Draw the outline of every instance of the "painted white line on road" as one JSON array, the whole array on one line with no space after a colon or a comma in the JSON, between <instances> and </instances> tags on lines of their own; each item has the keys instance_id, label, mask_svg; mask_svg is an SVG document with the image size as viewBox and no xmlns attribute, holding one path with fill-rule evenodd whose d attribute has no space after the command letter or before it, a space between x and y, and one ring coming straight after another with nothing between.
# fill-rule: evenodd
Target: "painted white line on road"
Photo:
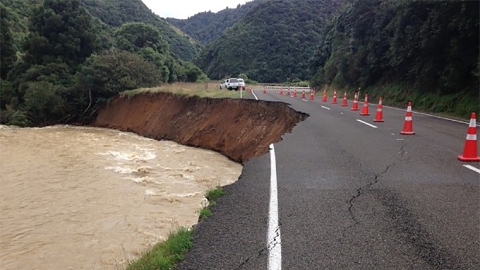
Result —
<instances>
[{"instance_id":1,"label":"painted white line on road","mask_svg":"<svg viewBox=\"0 0 480 270\"><path fill-rule=\"evenodd\" d=\"M301 99L306 102L308 101L305 99Z\"/></svg>"},{"instance_id":2,"label":"painted white line on road","mask_svg":"<svg viewBox=\"0 0 480 270\"><path fill-rule=\"evenodd\" d=\"M268 257L268 270L280 270L282 265L281 246L280 228L278 222L278 191L277 184L276 161L275 152L273 143L269 145L270 150L271 171L270 188L269 214L268 229L267 239Z\"/></svg>"},{"instance_id":3,"label":"painted white line on road","mask_svg":"<svg viewBox=\"0 0 480 270\"><path fill-rule=\"evenodd\" d=\"M328 107L326 107L322 105L321 107L328 110L332 110Z\"/></svg>"},{"instance_id":4,"label":"painted white line on road","mask_svg":"<svg viewBox=\"0 0 480 270\"><path fill-rule=\"evenodd\" d=\"M369 126L373 128L379 128L376 126L366 122L359 119L357 119L357 121L364 124Z\"/></svg>"},{"instance_id":5,"label":"painted white line on road","mask_svg":"<svg viewBox=\"0 0 480 270\"><path fill-rule=\"evenodd\" d=\"M278 222L278 192L277 183L276 160L274 145L271 143L269 147L270 151L271 170L270 189L269 214L268 226L267 239L268 261L268 270L281 270L282 266L281 246L281 241L280 228ZM251 91L257 101L259 98Z\"/></svg>"},{"instance_id":6,"label":"painted white line on road","mask_svg":"<svg viewBox=\"0 0 480 270\"><path fill-rule=\"evenodd\" d=\"M255 94L253 89L252 88L252 93L254 96L257 101L258 99L258 98Z\"/></svg>"},{"instance_id":7,"label":"painted white line on road","mask_svg":"<svg viewBox=\"0 0 480 270\"><path fill-rule=\"evenodd\" d=\"M465 124L469 125L469 122L454 119L438 116L425 113L423 113L416 111L412 111L413 114L415 115L415 114L427 116L440 119L449 121L454 122ZM399 111L406 111L406 109L402 109L388 106L383 105L383 108L387 108ZM480 124L477 124L478 127L480 127Z\"/></svg>"},{"instance_id":8,"label":"painted white line on road","mask_svg":"<svg viewBox=\"0 0 480 270\"><path fill-rule=\"evenodd\" d=\"M480 174L480 169L470 165L462 165L465 167L476 172Z\"/></svg>"}]
</instances>

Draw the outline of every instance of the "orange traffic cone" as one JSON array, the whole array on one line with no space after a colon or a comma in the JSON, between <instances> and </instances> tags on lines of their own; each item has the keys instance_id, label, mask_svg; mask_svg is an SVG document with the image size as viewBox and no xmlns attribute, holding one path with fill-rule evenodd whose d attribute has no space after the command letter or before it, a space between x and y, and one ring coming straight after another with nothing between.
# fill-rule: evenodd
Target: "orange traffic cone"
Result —
<instances>
[{"instance_id":1,"label":"orange traffic cone","mask_svg":"<svg viewBox=\"0 0 480 270\"><path fill-rule=\"evenodd\" d=\"M477 143L476 122L476 114L472 112L470 121L464 148L463 155L458 156L458 159L462 161L480 161L480 156L478 156L477 147Z\"/></svg>"},{"instance_id":2,"label":"orange traffic cone","mask_svg":"<svg viewBox=\"0 0 480 270\"><path fill-rule=\"evenodd\" d=\"M314 92L311 88L310 93L310 100L314 100Z\"/></svg>"},{"instance_id":3,"label":"orange traffic cone","mask_svg":"<svg viewBox=\"0 0 480 270\"><path fill-rule=\"evenodd\" d=\"M249 91L249 93L252 93L253 89L254 88L250 88Z\"/></svg>"},{"instance_id":4,"label":"orange traffic cone","mask_svg":"<svg viewBox=\"0 0 480 270\"><path fill-rule=\"evenodd\" d=\"M332 104L337 104L337 97L336 90L334 90L333 99L332 100Z\"/></svg>"},{"instance_id":5,"label":"orange traffic cone","mask_svg":"<svg viewBox=\"0 0 480 270\"><path fill-rule=\"evenodd\" d=\"M327 102L327 94L325 89L322 99L322 102Z\"/></svg>"},{"instance_id":6,"label":"orange traffic cone","mask_svg":"<svg viewBox=\"0 0 480 270\"><path fill-rule=\"evenodd\" d=\"M343 99L341 106L348 106L347 94L346 91L345 91Z\"/></svg>"},{"instance_id":7,"label":"orange traffic cone","mask_svg":"<svg viewBox=\"0 0 480 270\"><path fill-rule=\"evenodd\" d=\"M266 94L266 88L264 88L263 91L264 94Z\"/></svg>"},{"instance_id":8,"label":"orange traffic cone","mask_svg":"<svg viewBox=\"0 0 480 270\"><path fill-rule=\"evenodd\" d=\"M297 93L295 88L294 90L293 97L296 98L297 97Z\"/></svg>"},{"instance_id":9,"label":"orange traffic cone","mask_svg":"<svg viewBox=\"0 0 480 270\"><path fill-rule=\"evenodd\" d=\"M413 130L412 110L411 106L412 106L411 102L410 101L408 104L405 120L403 129L400 133L400 134L407 135L412 135L416 133Z\"/></svg>"},{"instance_id":10,"label":"orange traffic cone","mask_svg":"<svg viewBox=\"0 0 480 270\"><path fill-rule=\"evenodd\" d=\"M359 114L362 116L367 116L369 115L368 104L368 94L365 94L365 98L362 110L363 111Z\"/></svg>"},{"instance_id":11,"label":"orange traffic cone","mask_svg":"<svg viewBox=\"0 0 480 270\"><path fill-rule=\"evenodd\" d=\"M359 110L358 103L358 93L355 93L354 98L353 104L351 110L353 111L357 111Z\"/></svg>"},{"instance_id":12,"label":"orange traffic cone","mask_svg":"<svg viewBox=\"0 0 480 270\"><path fill-rule=\"evenodd\" d=\"M287 96L291 96L290 89L289 87L287 90Z\"/></svg>"},{"instance_id":13,"label":"orange traffic cone","mask_svg":"<svg viewBox=\"0 0 480 270\"><path fill-rule=\"evenodd\" d=\"M281 87L280 90L279 94L282 95L283 95L283 89Z\"/></svg>"},{"instance_id":14,"label":"orange traffic cone","mask_svg":"<svg viewBox=\"0 0 480 270\"><path fill-rule=\"evenodd\" d=\"M384 122L383 116L383 112L382 97L380 97L379 102L377 109L376 115L374 121L375 122Z\"/></svg>"},{"instance_id":15,"label":"orange traffic cone","mask_svg":"<svg viewBox=\"0 0 480 270\"><path fill-rule=\"evenodd\" d=\"M306 98L305 90L302 91L302 97L301 95L302 99L304 99Z\"/></svg>"}]
</instances>

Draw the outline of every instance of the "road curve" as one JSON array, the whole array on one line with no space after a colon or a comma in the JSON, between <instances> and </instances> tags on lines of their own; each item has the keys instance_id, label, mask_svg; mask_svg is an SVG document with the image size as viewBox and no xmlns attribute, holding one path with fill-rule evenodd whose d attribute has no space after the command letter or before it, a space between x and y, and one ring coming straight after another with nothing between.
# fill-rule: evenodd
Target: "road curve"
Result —
<instances>
[{"instance_id":1,"label":"road curve","mask_svg":"<svg viewBox=\"0 0 480 270\"><path fill-rule=\"evenodd\" d=\"M480 174L467 168L457 158L463 149L468 124L413 114L414 135L401 135L406 111L384 107L384 123L373 122L376 105L370 105L370 116L363 116L339 104L323 103L318 99L311 101L279 95L276 91L256 92L260 99L290 103L293 109L307 113L311 116L300 123L275 146L277 171L279 219L281 231L282 269L476 269L480 263L480 202ZM239 181L225 188L227 194L219 200L212 217L200 223L195 230L194 247L177 269L267 269L268 248L267 243L268 210L270 178L270 160L268 154L253 159L246 163ZM478 168L478 163L470 165Z\"/></svg>"}]
</instances>

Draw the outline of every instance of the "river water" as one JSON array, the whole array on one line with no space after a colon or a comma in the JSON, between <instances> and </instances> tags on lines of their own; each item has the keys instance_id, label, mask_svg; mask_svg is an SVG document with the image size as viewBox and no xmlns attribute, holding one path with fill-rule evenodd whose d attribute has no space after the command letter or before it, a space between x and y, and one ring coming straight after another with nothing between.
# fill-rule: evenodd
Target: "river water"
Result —
<instances>
[{"instance_id":1,"label":"river water","mask_svg":"<svg viewBox=\"0 0 480 270\"><path fill-rule=\"evenodd\" d=\"M207 204L204 194L208 189L233 183L238 179L242 169L240 165L215 152L183 146L169 141L156 141L128 133L107 129L65 126L58 126L43 128L20 128L0 126L0 269L123 269L128 261L137 257L156 243L163 240L180 226L189 227L197 223L199 210Z\"/></svg>"}]
</instances>

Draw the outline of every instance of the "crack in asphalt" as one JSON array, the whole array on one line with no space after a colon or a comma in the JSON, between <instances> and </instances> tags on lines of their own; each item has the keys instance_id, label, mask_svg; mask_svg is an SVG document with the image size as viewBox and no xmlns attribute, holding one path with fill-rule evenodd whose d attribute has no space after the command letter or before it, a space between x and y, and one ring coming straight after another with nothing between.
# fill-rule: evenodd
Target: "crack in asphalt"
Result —
<instances>
[{"instance_id":1,"label":"crack in asphalt","mask_svg":"<svg viewBox=\"0 0 480 270\"><path fill-rule=\"evenodd\" d=\"M259 250L256 255L249 257L242 262L236 269L241 269L252 259L258 259L263 256L266 252L272 250L277 244L281 244L281 242L277 240L280 236L280 229L283 223L279 222L279 226L276 228L275 232L276 234L273 240L268 243L267 242L267 246Z\"/></svg>"},{"instance_id":2,"label":"crack in asphalt","mask_svg":"<svg viewBox=\"0 0 480 270\"><path fill-rule=\"evenodd\" d=\"M416 255L428 264L436 269L463 269L459 259L433 237L421 223L418 219L398 197L395 193L389 190L374 190L375 196L378 196L383 205L386 207L388 216L393 220L397 231L399 231L402 238L411 245ZM354 223L343 230L342 236L339 240L342 246L348 230L361 223L356 217L353 210L355 204L355 200L364 194L364 191L370 188L380 181L381 176L388 172L389 169L398 163L392 163L386 167L384 171L375 175L374 180L356 190L356 194L352 196L348 202L349 205L348 210ZM409 161L410 157L405 149L407 145L404 141L398 151L401 161Z\"/></svg>"},{"instance_id":3,"label":"crack in asphalt","mask_svg":"<svg viewBox=\"0 0 480 270\"><path fill-rule=\"evenodd\" d=\"M410 160L410 156L407 156L405 159L405 154L406 156L407 152L404 148L406 147L406 143L404 142L401 146L401 147L398 153L402 159L403 157L405 161L406 161Z\"/></svg>"},{"instance_id":4,"label":"crack in asphalt","mask_svg":"<svg viewBox=\"0 0 480 270\"><path fill-rule=\"evenodd\" d=\"M349 205L348 210L352 220L353 220L353 224L345 228L342 232L342 236L339 240L340 243L343 244L343 240L344 238L345 240L347 231L348 231L352 228L360 223L357 219L354 213L353 209L355 200L359 198L363 193L362 192L367 189L371 188L371 187L379 182L381 176L388 172L388 170L392 167L396 165L396 163L392 163L392 164L387 165L384 171L380 173L374 175L374 181L370 182L364 186L359 188L356 190L356 194L352 196L348 202ZM410 158L409 156L405 158L407 151L405 150L406 144L403 140L402 144L398 153L400 156L404 161L408 161Z\"/></svg>"},{"instance_id":5,"label":"crack in asphalt","mask_svg":"<svg viewBox=\"0 0 480 270\"><path fill-rule=\"evenodd\" d=\"M354 213L353 209L354 205L354 201L360 197L363 194L362 191L368 189L379 182L381 176L388 172L388 170L396 164L397 163L393 163L386 166L385 170L378 174L374 174L374 181L370 182L364 186L359 188L356 190L356 194L352 196L348 202L349 204L348 210L351 217L354 223L343 230L342 235L342 236L339 240L340 243L343 244L343 240L346 236L346 232L352 228L360 223L357 219Z\"/></svg>"}]
</instances>

